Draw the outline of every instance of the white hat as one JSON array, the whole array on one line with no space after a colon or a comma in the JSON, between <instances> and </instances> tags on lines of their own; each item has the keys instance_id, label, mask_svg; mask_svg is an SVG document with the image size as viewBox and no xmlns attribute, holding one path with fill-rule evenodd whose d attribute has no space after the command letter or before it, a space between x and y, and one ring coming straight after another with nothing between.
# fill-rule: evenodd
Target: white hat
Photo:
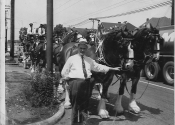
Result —
<instances>
[{"instance_id":1,"label":"white hat","mask_svg":"<svg viewBox=\"0 0 175 125\"><path fill-rule=\"evenodd\" d=\"M75 44L75 46L78 46L80 44L84 44L88 46L88 48L90 48L90 44L89 46L88 43L86 39L84 38L80 38L78 42L78 43Z\"/></svg>"},{"instance_id":2,"label":"white hat","mask_svg":"<svg viewBox=\"0 0 175 125\"><path fill-rule=\"evenodd\" d=\"M77 39L82 38L82 36L83 35L79 34L77 35Z\"/></svg>"}]
</instances>

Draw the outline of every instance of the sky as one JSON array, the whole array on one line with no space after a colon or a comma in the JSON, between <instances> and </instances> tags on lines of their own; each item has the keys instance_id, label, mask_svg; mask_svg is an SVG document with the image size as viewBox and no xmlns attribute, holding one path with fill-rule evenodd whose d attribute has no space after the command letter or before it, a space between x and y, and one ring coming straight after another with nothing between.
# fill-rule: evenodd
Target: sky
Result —
<instances>
[{"instance_id":1,"label":"sky","mask_svg":"<svg viewBox=\"0 0 175 125\"><path fill-rule=\"evenodd\" d=\"M139 9L146 7L163 2L169 1L167 0L53 0L54 6L53 11L54 27L58 24L63 24L64 28L65 27L76 24L90 18L100 17L114 15ZM33 23L35 28L40 27L38 26L42 23L46 24L47 10L47 0L15 0L15 40L19 40L19 31L21 27L28 27L29 23ZM114 23L127 21L137 27L144 23L148 17L150 19L153 17L166 17L171 18L171 7L172 6L168 5L166 6L157 8L142 12L129 15L122 16L111 18L102 19L99 21L104 22L109 22ZM93 24L92 21L86 21L88 22L83 25L76 26L74 27L83 28L92 28ZM9 40L10 38L10 20L8 20L8 34L7 36ZM10 0L6 0L6 5L10 5ZM10 18L10 9L7 14L7 17ZM97 26L97 22L96 21L94 27L96 30Z\"/></svg>"}]
</instances>

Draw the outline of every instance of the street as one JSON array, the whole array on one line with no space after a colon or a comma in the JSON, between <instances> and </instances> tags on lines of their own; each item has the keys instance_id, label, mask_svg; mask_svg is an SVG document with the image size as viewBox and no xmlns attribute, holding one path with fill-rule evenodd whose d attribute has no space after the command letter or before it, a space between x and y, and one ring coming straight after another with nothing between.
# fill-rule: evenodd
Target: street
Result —
<instances>
[{"instance_id":1,"label":"street","mask_svg":"<svg viewBox=\"0 0 175 125\"><path fill-rule=\"evenodd\" d=\"M148 81L143 77L142 76L138 85L137 98L138 105L141 109L141 113L137 115L131 114L126 111L124 115L115 117L115 112L113 108L116 98L117 91L119 86L119 82L118 82L114 85L109 87L109 91L110 97L109 102L107 105L107 110L108 110L111 117L110 119L105 120L99 119L101 118L97 115L97 111L93 111L98 109L97 108L98 102L95 98L98 92L94 90L94 93L91 100L90 107L90 112L93 112L93 115L90 115L90 117L87 121L88 125L140 125L174 125L174 97L173 99L174 93L174 87L166 85L161 82L156 82ZM71 109L67 110L66 110L64 117L55 125L62 125L67 124L65 125L70 125ZM124 95L122 103L125 110L127 110L128 103L129 99L129 95L127 91L126 90ZM128 91L129 89L130 91L131 85L130 81L127 85L128 87ZM114 78L113 83L116 79ZM141 97L142 93L144 95Z\"/></svg>"}]
</instances>

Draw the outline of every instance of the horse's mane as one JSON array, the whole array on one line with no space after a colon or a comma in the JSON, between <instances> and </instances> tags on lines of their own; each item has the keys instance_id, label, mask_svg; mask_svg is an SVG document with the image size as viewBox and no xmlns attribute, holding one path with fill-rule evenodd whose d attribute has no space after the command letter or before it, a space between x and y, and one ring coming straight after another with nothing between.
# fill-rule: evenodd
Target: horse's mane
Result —
<instances>
[{"instance_id":1,"label":"horse's mane","mask_svg":"<svg viewBox=\"0 0 175 125\"><path fill-rule=\"evenodd\" d=\"M121 30L115 30L110 32L104 36L102 48L103 50L103 54L105 57L106 62L109 62L107 63L113 66L119 66L121 63L121 58L123 58L127 56L128 50L127 48L129 44L129 41L123 39L123 38L127 38L128 33Z\"/></svg>"},{"instance_id":2,"label":"horse's mane","mask_svg":"<svg viewBox=\"0 0 175 125\"><path fill-rule=\"evenodd\" d=\"M103 42L106 49L109 48L107 49L117 51L119 52L126 53L126 49L125 48L129 45L129 41L123 40L123 38L132 38L131 34L130 34L127 32L125 32L121 30L116 30L111 32L110 32L104 36L104 40Z\"/></svg>"},{"instance_id":3,"label":"horse's mane","mask_svg":"<svg viewBox=\"0 0 175 125\"><path fill-rule=\"evenodd\" d=\"M75 42L75 39L74 39L71 41L72 37L76 38L75 37L75 35L78 33L74 32L72 32L67 35L66 36L63 40L64 41L63 45L67 44L67 43L71 42Z\"/></svg>"}]
</instances>

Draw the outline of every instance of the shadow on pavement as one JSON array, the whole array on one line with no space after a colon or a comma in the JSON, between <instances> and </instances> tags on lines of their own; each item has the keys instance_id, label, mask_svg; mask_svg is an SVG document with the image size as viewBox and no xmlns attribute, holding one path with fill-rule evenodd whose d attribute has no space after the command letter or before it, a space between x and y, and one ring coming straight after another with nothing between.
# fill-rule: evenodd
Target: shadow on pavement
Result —
<instances>
[{"instance_id":1,"label":"shadow on pavement","mask_svg":"<svg viewBox=\"0 0 175 125\"><path fill-rule=\"evenodd\" d=\"M110 117L109 119L101 119L98 115L97 109L99 100L93 99L91 97L90 101L89 108L88 108L90 112L90 117L87 122L88 124L89 125L98 125L100 122L105 121L126 121L124 120L133 121L138 121L138 119L146 117L152 117L154 115L158 115L162 113L160 112L164 112L158 108L154 108L146 106L145 105L138 102L137 103L141 110L142 111L138 114L136 114L128 112L128 110L129 98L124 95L123 96L122 101L122 105L125 111L123 115L117 115L114 109L114 105L117 98L117 94L115 94L109 93L110 97L108 101L110 101L107 103L111 103L106 105L106 108L109 113Z\"/></svg>"}]
</instances>

